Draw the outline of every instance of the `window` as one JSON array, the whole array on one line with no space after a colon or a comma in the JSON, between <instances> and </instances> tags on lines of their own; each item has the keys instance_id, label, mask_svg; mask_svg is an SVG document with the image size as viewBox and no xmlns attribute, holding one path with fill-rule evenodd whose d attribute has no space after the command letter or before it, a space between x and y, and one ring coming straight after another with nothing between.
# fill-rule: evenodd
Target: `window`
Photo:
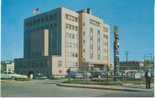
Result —
<instances>
[{"instance_id":1,"label":"window","mask_svg":"<svg viewBox=\"0 0 155 99\"><path fill-rule=\"evenodd\" d=\"M71 57L74 57L74 53L71 53Z\"/></svg>"},{"instance_id":2,"label":"window","mask_svg":"<svg viewBox=\"0 0 155 99\"><path fill-rule=\"evenodd\" d=\"M44 22L44 18L42 16L41 20L42 24Z\"/></svg>"},{"instance_id":3,"label":"window","mask_svg":"<svg viewBox=\"0 0 155 99\"><path fill-rule=\"evenodd\" d=\"M98 55L98 59L99 61L101 57L99 53Z\"/></svg>"},{"instance_id":4,"label":"window","mask_svg":"<svg viewBox=\"0 0 155 99\"><path fill-rule=\"evenodd\" d=\"M56 20L57 15L55 12L54 17Z\"/></svg>"},{"instance_id":5,"label":"window","mask_svg":"<svg viewBox=\"0 0 155 99\"><path fill-rule=\"evenodd\" d=\"M90 49L93 49L93 45L91 43L90 45Z\"/></svg>"},{"instance_id":6,"label":"window","mask_svg":"<svg viewBox=\"0 0 155 99\"><path fill-rule=\"evenodd\" d=\"M68 19L68 14L66 14L66 19Z\"/></svg>"},{"instance_id":7,"label":"window","mask_svg":"<svg viewBox=\"0 0 155 99\"><path fill-rule=\"evenodd\" d=\"M75 21L78 22L78 18L75 18Z\"/></svg>"},{"instance_id":8,"label":"window","mask_svg":"<svg viewBox=\"0 0 155 99\"><path fill-rule=\"evenodd\" d=\"M73 26L69 25L69 29L72 29L72 27Z\"/></svg>"},{"instance_id":9,"label":"window","mask_svg":"<svg viewBox=\"0 0 155 99\"><path fill-rule=\"evenodd\" d=\"M99 41L97 42L100 42L100 38L96 39Z\"/></svg>"},{"instance_id":10,"label":"window","mask_svg":"<svg viewBox=\"0 0 155 99\"><path fill-rule=\"evenodd\" d=\"M85 26L85 23L83 23L83 26Z\"/></svg>"},{"instance_id":11,"label":"window","mask_svg":"<svg viewBox=\"0 0 155 99\"><path fill-rule=\"evenodd\" d=\"M53 28L53 24L50 24L50 27Z\"/></svg>"},{"instance_id":12,"label":"window","mask_svg":"<svg viewBox=\"0 0 155 99\"><path fill-rule=\"evenodd\" d=\"M85 40L83 40L83 43L85 43Z\"/></svg>"},{"instance_id":13,"label":"window","mask_svg":"<svg viewBox=\"0 0 155 99\"><path fill-rule=\"evenodd\" d=\"M70 24L66 24L66 28L72 30L78 31L78 26L75 26Z\"/></svg>"},{"instance_id":14,"label":"window","mask_svg":"<svg viewBox=\"0 0 155 99\"><path fill-rule=\"evenodd\" d=\"M48 16L45 17L45 18L48 23Z\"/></svg>"},{"instance_id":15,"label":"window","mask_svg":"<svg viewBox=\"0 0 155 99\"><path fill-rule=\"evenodd\" d=\"M49 15L49 20L53 20L53 16L51 15Z\"/></svg>"},{"instance_id":16,"label":"window","mask_svg":"<svg viewBox=\"0 0 155 99\"><path fill-rule=\"evenodd\" d=\"M93 40L93 37L91 35L90 40Z\"/></svg>"},{"instance_id":17,"label":"window","mask_svg":"<svg viewBox=\"0 0 155 99\"><path fill-rule=\"evenodd\" d=\"M90 54L90 59L94 58L93 57L93 53Z\"/></svg>"},{"instance_id":18,"label":"window","mask_svg":"<svg viewBox=\"0 0 155 99\"><path fill-rule=\"evenodd\" d=\"M58 26L56 25L58 24L54 23L54 27Z\"/></svg>"},{"instance_id":19,"label":"window","mask_svg":"<svg viewBox=\"0 0 155 99\"><path fill-rule=\"evenodd\" d=\"M90 28L90 32L93 32L93 28Z\"/></svg>"},{"instance_id":20,"label":"window","mask_svg":"<svg viewBox=\"0 0 155 99\"><path fill-rule=\"evenodd\" d=\"M76 28L75 30L78 31L78 27L76 25L75 29Z\"/></svg>"},{"instance_id":21,"label":"window","mask_svg":"<svg viewBox=\"0 0 155 99\"><path fill-rule=\"evenodd\" d=\"M100 37L100 30L97 31L98 35L97 33L98 37Z\"/></svg>"},{"instance_id":22,"label":"window","mask_svg":"<svg viewBox=\"0 0 155 99\"><path fill-rule=\"evenodd\" d=\"M90 28L90 41L93 41L93 28Z\"/></svg>"},{"instance_id":23,"label":"window","mask_svg":"<svg viewBox=\"0 0 155 99\"><path fill-rule=\"evenodd\" d=\"M83 32L83 36L85 36L85 32Z\"/></svg>"},{"instance_id":24,"label":"window","mask_svg":"<svg viewBox=\"0 0 155 99\"><path fill-rule=\"evenodd\" d=\"M58 67L62 67L62 61L58 61Z\"/></svg>"},{"instance_id":25,"label":"window","mask_svg":"<svg viewBox=\"0 0 155 99\"><path fill-rule=\"evenodd\" d=\"M75 53L75 57L78 57L78 55L79 54Z\"/></svg>"},{"instance_id":26,"label":"window","mask_svg":"<svg viewBox=\"0 0 155 99\"><path fill-rule=\"evenodd\" d=\"M74 33L73 35L72 33L72 39L76 38L75 37Z\"/></svg>"},{"instance_id":27,"label":"window","mask_svg":"<svg viewBox=\"0 0 155 99\"><path fill-rule=\"evenodd\" d=\"M68 28L68 25L66 23L66 28Z\"/></svg>"}]
</instances>

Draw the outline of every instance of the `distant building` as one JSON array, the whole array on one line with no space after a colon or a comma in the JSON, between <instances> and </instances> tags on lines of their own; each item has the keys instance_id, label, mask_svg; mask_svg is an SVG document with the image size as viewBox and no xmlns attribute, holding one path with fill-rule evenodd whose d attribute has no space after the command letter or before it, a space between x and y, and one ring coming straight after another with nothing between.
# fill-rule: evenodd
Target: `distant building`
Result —
<instances>
[{"instance_id":1,"label":"distant building","mask_svg":"<svg viewBox=\"0 0 155 99\"><path fill-rule=\"evenodd\" d=\"M5 73L9 74L10 73L14 73L14 68L15 70L14 63L13 61L2 61L1 64L1 73Z\"/></svg>"},{"instance_id":2,"label":"distant building","mask_svg":"<svg viewBox=\"0 0 155 99\"><path fill-rule=\"evenodd\" d=\"M109 48L110 44L109 40L110 36L109 32L109 26L101 19L92 15L90 9L82 10L77 12L72 10L61 7L50 11L33 16L24 20L24 58L15 59L15 69L16 73L23 74L27 74L32 73L35 75L39 73L41 73L49 77L56 76L64 76L67 74L67 70L70 68L74 70L76 70L80 68L87 68L92 67L97 68L101 70L106 69L108 65L109 67L110 61L110 50Z\"/></svg>"},{"instance_id":3,"label":"distant building","mask_svg":"<svg viewBox=\"0 0 155 99\"><path fill-rule=\"evenodd\" d=\"M152 64L144 65L144 62L142 61L130 61L126 62L120 62L120 71L123 71L121 72L131 70L140 71L153 70L154 70L154 65Z\"/></svg>"},{"instance_id":4,"label":"distant building","mask_svg":"<svg viewBox=\"0 0 155 99\"><path fill-rule=\"evenodd\" d=\"M120 71L129 70L137 70L141 67L139 66L143 66L143 62L135 61L130 61L126 62L120 62Z\"/></svg>"}]
</instances>

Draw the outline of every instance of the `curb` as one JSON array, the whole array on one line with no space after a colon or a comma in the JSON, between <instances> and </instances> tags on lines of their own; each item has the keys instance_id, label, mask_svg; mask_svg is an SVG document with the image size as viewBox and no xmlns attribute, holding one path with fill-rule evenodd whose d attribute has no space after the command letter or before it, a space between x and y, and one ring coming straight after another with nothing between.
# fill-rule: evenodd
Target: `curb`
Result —
<instances>
[{"instance_id":1,"label":"curb","mask_svg":"<svg viewBox=\"0 0 155 99\"><path fill-rule=\"evenodd\" d=\"M55 85L59 86L68 87L83 88L95 89L99 89L110 90L123 91L130 91L134 92L132 91L139 92L144 92L145 91L146 92L148 90L140 89L126 88L116 88L102 87L104 86L101 87L97 86L99 87L95 86L89 86L83 85L79 85L73 84L75 85L71 84L70 85L68 84L58 83Z\"/></svg>"}]
</instances>

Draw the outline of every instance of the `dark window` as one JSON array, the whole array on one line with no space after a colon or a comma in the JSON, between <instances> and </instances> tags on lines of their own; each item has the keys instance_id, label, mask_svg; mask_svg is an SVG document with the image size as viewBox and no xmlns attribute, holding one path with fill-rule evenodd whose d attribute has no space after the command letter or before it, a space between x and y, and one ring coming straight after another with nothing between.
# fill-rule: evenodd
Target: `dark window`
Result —
<instances>
[{"instance_id":1,"label":"dark window","mask_svg":"<svg viewBox=\"0 0 155 99\"><path fill-rule=\"evenodd\" d=\"M78 27L76 25L76 31L78 31Z\"/></svg>"},{"instance_id":2,"label":"dark window","mask_svg":"<svg viewBox=\"0 0 155 99\"><path fill-rule=\"evenodd\" d=\"M49 15L49 19L52 20L53 20L53 16L51 15Z\"/></svg>"},{"instance_id":3,"label":"dark window","mask_svg":"<svg viewBox=\"0 0 155 99\"><path fill-rule=\"evenodd\" d=\"M75 35L73 33L72 36L73 40L75 37Z\"/></svg>"}]
</instances>

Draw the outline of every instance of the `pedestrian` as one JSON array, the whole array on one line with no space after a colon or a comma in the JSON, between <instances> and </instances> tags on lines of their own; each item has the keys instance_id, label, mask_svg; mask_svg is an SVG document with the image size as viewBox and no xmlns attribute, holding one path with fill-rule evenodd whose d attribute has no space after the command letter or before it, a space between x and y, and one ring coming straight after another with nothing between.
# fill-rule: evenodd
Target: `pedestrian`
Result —
<instances>
[{"instance_id":1,"label":"pedestrian","mask_svg":"<svg viewBox=\"0 0 155 99\"><path fill-rule=\"evenodd\" d=\"M149 89L150 88L151 80L151 75L150 71L147 70L145 73L146 88Z\"/></svg>"},{"instance_id":2,"label":"pedestrian","mask_svg":"<svg viewBox=\"0 0 155 99\"><path fill-rule=\"evenodd\" d=\"M67 71L67 75L69 83L71 80L71 70L70 67Z\"/></svg>"}]
</instances>

